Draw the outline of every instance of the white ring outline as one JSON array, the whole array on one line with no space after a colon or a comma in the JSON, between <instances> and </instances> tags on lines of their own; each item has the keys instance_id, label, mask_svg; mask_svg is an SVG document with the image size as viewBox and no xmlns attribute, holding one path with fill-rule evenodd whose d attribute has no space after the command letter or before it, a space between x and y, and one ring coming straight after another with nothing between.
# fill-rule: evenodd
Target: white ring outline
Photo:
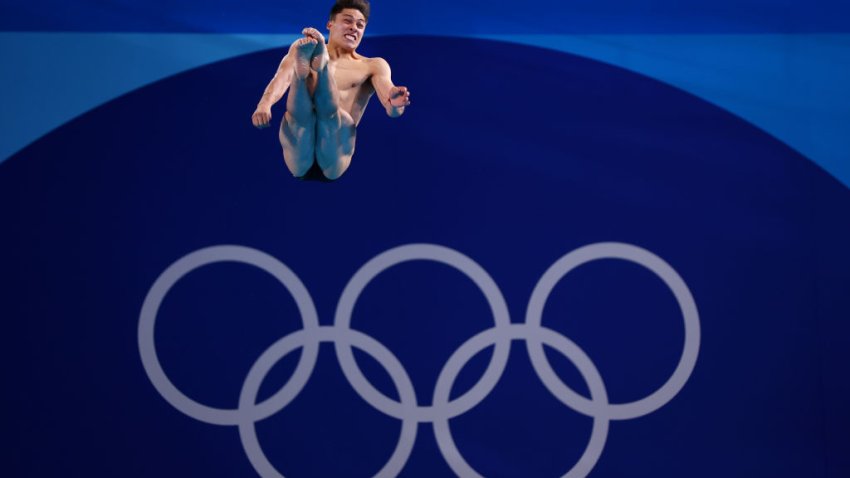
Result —
<instances>
[{"instance_id":1,"label":"white ring outline","mask_svg":"<svg viewBox=\"0 0 850 478\"><path fill-rule=\"evenodd\" d=\"M268 254L242 246L213 246L190 253L169 266L156 280L144 300L138 328L139 348L144 368L154 386L164 399L187 416L212 424L238 426L244 449L256 471L263 477L282 477L268 461L259 445L254 424L287 406L304 387L315 366L320 342L333 342L346 378L362 399L383 413L402 420L402 433L393 455L376 476L382 478L399 474L410 455L416 438L418 422L432 422L441 452L451 468L462 477L480 477L462 458L452 439L448 421L476 406L492 391L505 369L512 340L526 340L533 367L546 388L569 408L594 418L592 435L584 454L564 478L586 477L602 454L610 421L634 418L653 412L671 400L690 378L699 352L700 333L698 313L690 290L675 270L659 257L646 250L624 243L598 243L582 247L567 254L550 267L537 283L531 297L523 324L511 324L504 299L498 287L486 271L468 257L452 249L432 244L413 244L397 247L378 255L362 267L348 283L338 304L334 327L320 327L315 307L309 293L300 280L289 268ZM243 385L238 409L217 409L200 404L187 397L170 382L160 365L154 345L154 326L159 307L170 288L185 275L201 266L224 261L242 262L260 268L277 278L292 295L301 314L304 328L280 339L263 353L252 367ZM658 275L675 295L685 321L685 345L681 359L670 379L657 391L644 399L624 404L609 404L603 381L589 357L571 340L542 325L542 311L555 285L572 269L597 259L622 259L638 263ZM453 353L439 374L431 407L417 407L414 387L403 366L389 350L374 339L350 328L351 313L360 293L376 275L392 265L412 260L429 260L449 265L465 273L484 292L494 316L495 326L472 337ZM393 401L376 390L364 377L354 361L352 346L371 354L389 373L399 393L400 402ZM262 380L279 359L299 347L303 350L295 371L289 381L274 395L260 404L254 404ZM450 391L455 379L470 358L495 343L495 349L491 361L480 381L458 399L449 402ZM588 384L591 400L570 390L553 371L543 351L543 344L553 347L572 361ZM351 358L347 365L342 357L346 354Z\"/></svg>"},{"instance_id":2,"label":"white ring outline","mask_svg":"<svg viewBox=\"0 0 850 478\"><path fill-rule=\"evenodd\" d=\"M165 373L159 361L155 346L154 330L157 314L166 295L179 280L189 273L203 266L221 262L234 262L252 265L274 276L290 293L295 300L305 331L318 329L318 316L311 296L302 282L287 266L268 254L244 246L220 245L201 249L186 255L169 266L154 282L143 303L138 328L138 344L143 366L153 385L166 401L183 413L202 422L219 425L238 425L247 417L258 420L271 416L283 408L279 403L288 403L293 389L301 390L312 372L318 356L318 343L311 343L305 346L291 378L276 394L250 409L223 409L204 405L190 398L177 389Z\"/></svg>"},{"instance_id":3,"label":"white ring outline","mask_svg":"<svg viewBox=\"0 0 850 478\"><path fill-rule=\"evenodd\" d=\"M294 350L312 343L329 342L338 343L342 341L368 353L386 369L399 393L402 404L407 408L414 408L416 399L415 391L409 377L398 359L384 346L374 339L358 331L333 327L320 327L312 331L300 330L283 337L265 351L257 360L247 375L240 394L239 405L240 409L254 407L261 384L269 372L281 359ZM403 418L399 441L389 460L374 477L379 478L390 478L398 475L406 464L412 451L417 434L418 422L409 417ZM244 449L253 467L264 478L285 478L282 474L271 464L260 446L255 427L256 421L249 418L239 424L239 434Z\"/></svg>"},{"instance_id":4,"label":"white ring outline","mask_svg":"<svg viewBox=\"0 0 850 478\"><path fill-rule=\"evenodd\" d=\"M451 388L460 371L470 359L492 344L504 340L532 340L549 345L571 360L587 383L594 403L607 404L607 393L601 376L589 357L571 340L551 329L540 327L533 327L526 324L514 324L507 328L498 329L494 328L482 332L467 341L450 357L444 369L453 371L440 374L434 398L435 405L447 403ZM606 441L610 422L605 416L593 416L593 427L587 447L578 461L562 478L583 478L587 476L601 457ZM433 427L439 449L450 468L460 477L469 478L484 478L467 463L454 442L449 425L448 419L434 420ZM540 377L547 389L552 390L550 386Z\"/></svg>"},{"instance_id":5,"label":"white ring outline","mask_svg":"<svg viewBox=\"0 0 850 478\"><path fill-rule=\"evenodd\" d=\"M625 243L608 242L588 245L577 249L563 256L548 269L537 283L530 299L526 315L526 324L535 327L542 327L542 315L544 306L557 283L572 270L586 263L602 259L621 259L640 265L657 275L674 294L683 316L685 335L683 351L679 363L667 382L649 396L629 403L601 405L592 401L573 391L556 375L544 353L542 343L530 339L526 344L535 372L543 379L548 389L566 405L583 414L594 417L606 417L612 420L632 419L646 415L662 407L678 394L690 377L696 364L700 343L700 326L698 313L692 294L682 278L667 262L645 249Z\"/></svg>"},{"instance_id":6,"label":"white ring outline","mask_svg":"<svg viewBox=\"0 0 850 478\"><path fill-rule=\"evenodd\" d=\"M392 266L413 260L424 260L442 263L462 272L476 284L487 300L497 329L510 326L510 318L506 302L497 284L481 266L468 257L450 248L431 244L410 244L393 248L378 255L362 266L346 285L337 307L334 326L344 329L350 329L353 309L362 291L376 276ZM476 384L460 397L438 409L433 406L418 406L412 410L389 398L375 388L365 377L357 364L350 347L342 342L335 342L335 349L345 376L361 397L382 413L400 419L412 414L419 422L429 422L442 417L449 418L465 413L486 397L498 382L506 367L510 349L510 340L503 340L496 343L491 360L482 376Z\"/></svg>"}]
</instances>

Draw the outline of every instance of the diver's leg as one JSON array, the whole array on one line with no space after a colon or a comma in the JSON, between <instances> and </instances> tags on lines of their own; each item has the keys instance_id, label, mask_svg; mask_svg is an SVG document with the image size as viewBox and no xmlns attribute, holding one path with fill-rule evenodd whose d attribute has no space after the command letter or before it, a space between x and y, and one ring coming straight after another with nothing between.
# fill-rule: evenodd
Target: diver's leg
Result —
<instances>
[{"instance_id":1,"label":"diver's leg","mask_svg":"<svg viewBox=\"0 0 850 478\"><path fill-rule=\"evenodd\" d=\"M312 165L315 157L316 129L316 116L310 92L310 82L316 80L311 77L310 61L317 42L311 38L301 38L292 44L290 51L294 58L294 67L295 72L289 89L286 106L286 111L282 120L279 132L279 138L283 151L284 160L291 173L297 177L303 176Z\"/></svg>"},{"instance_id":2,"label":"diver's leg","mask_svg":"<svg viewBox=\"0 0 850 478\"><path fill-rule=\"evenodd\" d=\"M314 54L312 66L317 73L317 80L314 96L314 101L317 121L316 130L317 137L316 144L316 159L325 176L330 179L338 179L348 168L355 149L356 133L356 126L350 114L339 107L338 92L333 73L329 64L327 50L322 40L317 45Z\"/></svg>"}]
</instances>

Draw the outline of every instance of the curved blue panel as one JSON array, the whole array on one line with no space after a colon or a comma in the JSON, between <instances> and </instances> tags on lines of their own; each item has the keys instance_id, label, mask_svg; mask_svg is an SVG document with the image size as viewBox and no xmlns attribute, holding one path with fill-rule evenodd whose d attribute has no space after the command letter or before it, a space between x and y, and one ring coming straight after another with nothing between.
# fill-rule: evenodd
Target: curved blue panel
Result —
<instances>
[{"instance_id":1,"label":"curved blue panel","mask_svg":"<svg viewBox=\"0 0 850 478\"><path fill-rule=\"evenodd\" d=\"M680 88L723 108L771 134L818 164L846 185L850 186L850 134L850 91L844 86L850 82L850 64L843 60L850 57L850 35L619 35L615 36L487 35L488 38L550 48L591 58L623 67Z\"/></svg>"},{"instance_id":2,"label":"curved blue panel","mask_svg":"<svg viewBox=\"0 0 850 478\"><path fill-rule=\"evenodd\" d=\"M728 110L768 132L818 164L846 185L850 185L850 137L844 132L850 128L850 92L844 85L850 82L850 70L841 60L850 56L850 35L483 35L484 38L541 46L611 63L671 84ZM0 128L7 133L0 140L0 163L48 132L84 112L118 96L181 71L242 54L273 48L281 50L297 36L287 35L120 34L0 33L0 52L10 73L0 78L4 107L0 112ZM62 71L62 81L57 81L55 71Z\"/></svg>"},{"instance_id":3,"label":"curved blue panel","mask_svg":"<svg viewBox=\"0 0 850 478\"><path fill-rule=\"evenodd\" d=\"M5 133L0 139L0 163L50 131L93 108L135 89L183 71L227 58L265 49L279 48L292 42L297 35L263 35L111 34L63 33L0 33L0 54L8 67L7 74L0 76L0 94L4 107L0 112L0 127ZM264 70L267 75L275 69L272 65Z\"/></svg>"},{"instance_id":4,"label":"curved blue panel","mask_svg":"<svg viewBox=\"0 0 850 478\"><path fill-rule=\"evenodd\" d=\"M169 265L190 252L216 244L238 244L264 251L282 261L302 280L316 303L320 324L330 326L342 289L359 268L376 255L401 244L430 243L449 247L472 258L490 274L503 294L513 323L523 322L532 289L545 271L564 254L590 243L616 241L640 246L664 259L679 273L696 300L703 334L695 369L670 403L635 420L613 420L601 456L589 476L717 477L739 472L744 475L842 477L850 471L845 449L850 418L846 411L850 264L850 191L793 150L736 117L687 93L622 69L548 50L476 40L407 37L376 39L365 53L388 58L399 85L416 78L415 103L401 119L390 120L373 105L360 126L357 153L350 171L333 185L293 181L283 166L275 132L250 127L250 110L266 80L244 72L265 70L279 61L278 52L263 52L213 64L145 87L87 113L25 148L0 168L0 212L10 233L0 236L0 290L11 291L0 304L12 343L0 351L8 388L4 397L5 428L18 439L3 458L11 476L53 476L84 468L90 476L253 476L236 428L200 423L171 407L149 381L137 351L139 313L150 287ZM267 346L302 327L294 299L269 276L256 268L231 263L208 266L183 278L165 298L154 336L165 372L187 395L212 407L236 407L245 374ZM543 323L581 346L599 372L612 402L638 400L661 386L676 366L685 335L675 297L658 277L631 262L606 260L582 266L557 284L543 312ZM429 404L440 370L459 345L494 322L486 302L471 280L445 266L419 261L392 268L369 284L354 310L353 326L392 350L411 378L418 403ZM495 388L479 405L450 421L455 441L466 462L485 476L561 476L578 461L591 435L592 420L555 399L541 383L519 342ZM273 465L287 476L355 476L375 474L399 440L400 423L369 406L346 382L332 346L321 345L317 364L302 392L287 408L257 424L260 444ZM448 476L452 473L427 420L422 422L401 476ZM581 394L589 392L574 362L549 350L558 375ZM356 355L370 381L392 399L398 398L385 371L365 354ZM286 357L260 389L262 399L276 392L296 364L298 353ZM479 378L491 353L488 349L468 365L452 395L462 394Z\"/></svg>"}]
</instances>

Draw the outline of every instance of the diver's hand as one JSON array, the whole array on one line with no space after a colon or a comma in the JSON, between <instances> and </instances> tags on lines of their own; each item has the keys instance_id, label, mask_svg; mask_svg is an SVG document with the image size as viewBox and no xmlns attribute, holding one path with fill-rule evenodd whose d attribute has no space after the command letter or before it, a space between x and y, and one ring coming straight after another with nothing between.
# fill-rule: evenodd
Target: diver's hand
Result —
<instances>
[{"instance_id":1,"label":"diver's hand","mask_svg":"<svg viewBox=\"0 0 850 478\"><path fill-rule=\"evenodd\" d=\"M389 101L391 106L395 108L402 108L410 105L410 92L407 87L401 86L395 86L390 90L389 97Z\"/></svg>"},{"instance_id":2,"label":"diver's hand","mask_svg":"<svg viewBox=\"0 0 850 478\"><path fill-rule=\"evenodd\" d=\"M314 38L317 42L326 43L325 38L320 31L312 27L307 27L302 30L302 34L303 34L307 37Z\"/></svg>"},{"instance_id":3,"label":"diver's hand","mask_svg":"<svg viewBox=\"0 0 850 478\"><path fill-rule=\"evenodd\" d=\"M263 105L258 105L255 111L252 116L252 122L255 127L259 129L263 129L269 127L272 116L270 107Z\"/></svg>"}]
</instances>

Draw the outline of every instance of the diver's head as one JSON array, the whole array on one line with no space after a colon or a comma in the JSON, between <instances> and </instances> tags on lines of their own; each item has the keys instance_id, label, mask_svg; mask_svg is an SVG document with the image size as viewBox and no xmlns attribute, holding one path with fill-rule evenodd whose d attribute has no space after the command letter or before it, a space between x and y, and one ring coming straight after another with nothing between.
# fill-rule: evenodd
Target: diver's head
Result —
<instances>
[{"instance_id":1,"label":"diver's head","mask_svg":"<svg viewBox=\"0 0 850 478\"><path fill-rule=\"evenodd\" d=\"M361 42L368 20L370 12L370 5L368 0L337 0L330 12L330 16L327 26L329 33L328 43L333 43L340 46L354 50Z\"/></svg>"}]
</instances>

